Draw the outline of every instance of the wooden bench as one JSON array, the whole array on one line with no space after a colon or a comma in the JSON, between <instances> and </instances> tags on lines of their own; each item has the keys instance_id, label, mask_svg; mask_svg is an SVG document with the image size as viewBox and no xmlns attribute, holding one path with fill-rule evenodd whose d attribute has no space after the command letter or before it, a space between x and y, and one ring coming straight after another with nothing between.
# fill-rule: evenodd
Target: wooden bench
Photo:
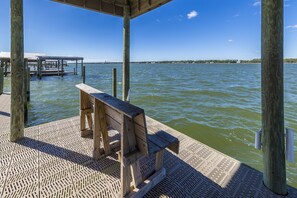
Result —
<instances>
[{"instance_id":1,"label":"wooden bench","mask_svg":"<svg viewBox=\"0 0 297 198\"><path fill-rule=\"evenodd\" d=\"M164 148L168 148L177 154L179 151L179 143L178 139L163 131L158 130L148 134L147 129L144 110L138 107L118 99L84 84L79 84L75 86L80 89L80 119L81 135L84 136L93 133L94 148L93 155L93 159L98 159L103 156L111 153L111 146L109 140L108 131L111 129L118 131L121 137L120 144L119 160L121 164L121 197L141 197L166 177L166 171L163 167ZM140 171L140 159L151 154L156 154L156 160L155 167L152 173L146 173L143 176ZM100 143L103 142L103 150L100 149ZM86 129L86 119L89 127Z\"/></svg>"}]
</instances>

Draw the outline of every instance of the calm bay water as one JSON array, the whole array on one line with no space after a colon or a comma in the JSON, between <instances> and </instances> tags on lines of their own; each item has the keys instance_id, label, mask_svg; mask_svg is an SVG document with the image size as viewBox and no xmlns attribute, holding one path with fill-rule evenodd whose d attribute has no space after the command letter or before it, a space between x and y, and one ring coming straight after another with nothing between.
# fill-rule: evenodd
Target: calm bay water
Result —
<instances>
[{"instance_id":1,"label":"calm bay water","mask_svg":"<svg viewBox=\"0 0 297 198\"><path fill-rule=\"evenodd\" d=\"M181 132L194 138L259 170L263 169L261 151L254 149L254 133L261 128L261 88L260 65L248 64L175 64L131 64L131 102L145 109L146 114L176 129ZM78 115L79 94L74 85L81 82L80 76L67 75L63 78L57 77L45 77L40 81L34 78L31 82L31 99L29 115L29 125L34 125L69 117ZM297 65L286 64L285 69L285 125L297 131ZM86 83L107 93L111 93L111 68L116 67L118 71L118 96L121 97L121 65L90 65L86 64ZM288 183L297 188L297 163L287 163ZM10 78L5 78L5 90L9 91ZM73 71L73 67L69 66L66 70ZM295 151L297 150L297 141L295 137ZM297 161L296 151L294 157Z\"/></svg>"}]
</instances>

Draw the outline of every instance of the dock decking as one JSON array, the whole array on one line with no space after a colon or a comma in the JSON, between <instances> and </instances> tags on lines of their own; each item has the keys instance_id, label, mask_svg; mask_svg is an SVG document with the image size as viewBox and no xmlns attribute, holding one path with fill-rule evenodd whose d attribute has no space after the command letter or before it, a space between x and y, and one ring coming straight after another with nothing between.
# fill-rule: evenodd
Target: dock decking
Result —
<instances>
[{"instance_id":1,"label":"dock decking","mask_svg":"<svg viewBox=\"0 0 297 198\"><path fill-rule=\"evenodd\" d=\"M0 193L0 197L117 197L120 186L120 169L116 154L97 161L92 160L92 149L93 143L91 138L80 138L79 117L75 117L31 127L25 129L25 138L17 143L9 143L10 105L10 95L6 93L0 96ZM147 116L148 130L158 128L168 132L180 139L180 155L175 155L169 151L165 151L164 164L167 171L167 177L147 194L146 197L262 197L282 197L272 193L262 185L262 173L247 166L234 159L223 154L179 132L152 119ZM152 167L154 157L142 161L142 172ZM297 197L297 190L289 186L289 197Z\"/></svg>"}]
</instances>

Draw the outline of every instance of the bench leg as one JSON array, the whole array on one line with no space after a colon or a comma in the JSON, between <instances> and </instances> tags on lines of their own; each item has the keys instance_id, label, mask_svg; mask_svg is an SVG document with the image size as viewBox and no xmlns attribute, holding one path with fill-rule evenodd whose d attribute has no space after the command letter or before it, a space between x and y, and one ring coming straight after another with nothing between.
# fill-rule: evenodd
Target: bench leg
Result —
<instances>
[{"instance_id":1,"label":"bench leg","mask_svg":"<svg viewBox=\"0 0 297 198\"><path fill-rule=\"evenodd\" d=\"M132 185L130 186L133 186L134 188L138 188L137 187L142 181L143 180L142 175L140 169L140 165L139 161L137 161L131 164Z\"/></svg>"},{"instance_id":2,"label":"bench leg","mask_svg":"<svg viewBox=\"0 0 297 198\"><path fill-rule=\"evenodd\" d=\"M93 130L93 125L92 114L90 113L88 113L86 114L89 127L90 130Z\"/></svg>"},{"instance_id":3,"label":"bench leg","mask_svg":"<svg viewBox=\"0 0 297 198\"><path fill-rule=\"evenodd\" d=\"M84 110L83 112L81 109L80 114L80 125L81 137L84 137L84 132L86 129L86 123Z\"/></svg>"},{"instance_id":4,"label":"bench leg","mask_svg":"<svg viewBox=\"0 0 297 198\"><path fill-rule=\"evenodd\" d=\"M96 160L98 160L100 156L100 142L101 134L100 130L99 115L99 110L97 106L95 106L94 113L94 120L95 124L94 122L95 127L94 125L93 140L93 158Z\"/></svg>"},{"instance_id":5,"label":"bench leg","mask_svg":"<svg viewBox=\"0 0 297 198\"><path fill-rule=\"evenodd\" d=\"M95 102L95 108L98 115L96 117L95 122L98 122L99 129L102 134L103 147L104 147L105 154L110 154L111 150L110 149L110 144L109 140L107 124L105 111L104 104L101 102L97 100Z\"/></svg>"},{"instance_id":6,"label":"bench leg","mask_svg":"<svg viewBox=\"0 0 297 198\"><path fill-rule=\"evenodd\" d=\"M88 135L92 134L93 130L93 126L92 113L92 109L86 109L84 110L80 110L80 123L81 137L84 137ZM89 127L89 129L86 128L86 119L87 119Z\"/></svg>"},{"instance_id":7,"label":"bench leg","mask_svg":"<svg viewBox=\"0 0 297 198\"><path fill-rule=\"evenodd\" d=\"M130 191L130 179L131 177L130 166L124 166L124 163L121 163L121 197L125 197Z\"/></svg>"},{"instance_id":8,"label":"bench leg","mask_svg":"<svg viewBox=\"0 0 297 198\"><path fill-rule=\"evenodd\" d=\"M160 170L163 166L164 149L160 150L160 151L156 153L156 159L155 170L156 172Z\"/></svg>"}]
</instances>

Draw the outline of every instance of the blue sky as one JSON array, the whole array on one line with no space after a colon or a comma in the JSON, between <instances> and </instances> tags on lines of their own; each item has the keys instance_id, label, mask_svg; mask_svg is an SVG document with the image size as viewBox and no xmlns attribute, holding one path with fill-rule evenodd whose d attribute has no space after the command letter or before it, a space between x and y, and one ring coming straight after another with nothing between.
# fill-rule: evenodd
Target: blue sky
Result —
<instances>
[{"instance_id":1,"label":"blue sky","mask_svg":"<svg viewBox=\"0 0 297 198\"><path fill-rule=\"evenodd\" d=\"M173 1L149 13L143 15L131 21L131 61L150 60L161 60L234 59L250 59L260 57L260 29L261 9L259 0L173 0ZM64 55L83 56L88 61L122 61L122 32L123 22L121 18L91 11L45 0L24 0L25 34L25 51L44 53L48 55ZM285 0L285 57L297 57L297 0ZM0 51L10 51L10 0L0 0Z\"/></svg>"}]
</instances>

